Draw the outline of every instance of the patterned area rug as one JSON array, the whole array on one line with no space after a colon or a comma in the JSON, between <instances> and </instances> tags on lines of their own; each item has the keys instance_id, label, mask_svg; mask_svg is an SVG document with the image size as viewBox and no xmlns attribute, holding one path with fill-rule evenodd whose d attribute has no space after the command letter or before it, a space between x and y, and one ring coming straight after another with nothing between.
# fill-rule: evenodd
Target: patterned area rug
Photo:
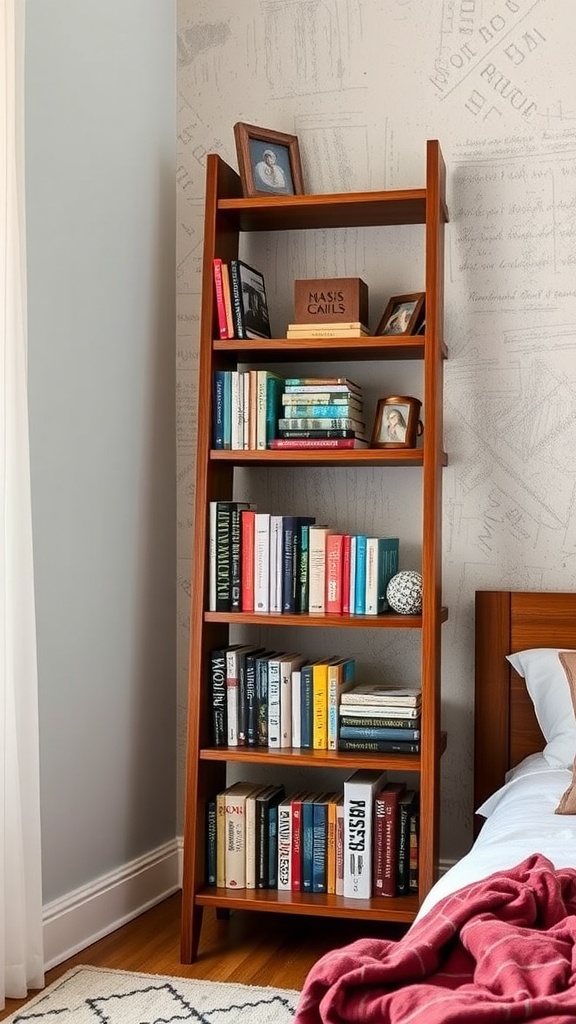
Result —
<instances>
[{"instance_id":1,"label":"patterned area rug","mask_svg":"<svg viewBox=\"0 0 576 1024\"><path fill-rule=\"evenodd\" d=\"M4 1024L103 1024L176 1024L187 1021L197 1024L291 1024L299 994L294 990L211 982L80 966L71 970L5 1020Z\"/></svg>"}]
</instances>

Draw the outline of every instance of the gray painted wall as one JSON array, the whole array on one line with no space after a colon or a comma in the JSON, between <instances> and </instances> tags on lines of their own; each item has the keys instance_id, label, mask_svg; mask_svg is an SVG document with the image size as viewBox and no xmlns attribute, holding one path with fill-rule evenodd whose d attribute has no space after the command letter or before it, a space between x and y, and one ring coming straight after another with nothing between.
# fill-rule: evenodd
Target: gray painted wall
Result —
<instances>
[{"instance_id":1,"label":"gray painted wall","mask_svg":"<svg viewBox=\"0 0 576 1024\"><path fill-rule=\"evenodd\" d=\"M50 901L174 838L176 825L175 684L175 573L174 338L175 10L168 0L27 0L26 115L29 302L29 387L39 670L44 901Z\"/></svg>"}]
</instances>

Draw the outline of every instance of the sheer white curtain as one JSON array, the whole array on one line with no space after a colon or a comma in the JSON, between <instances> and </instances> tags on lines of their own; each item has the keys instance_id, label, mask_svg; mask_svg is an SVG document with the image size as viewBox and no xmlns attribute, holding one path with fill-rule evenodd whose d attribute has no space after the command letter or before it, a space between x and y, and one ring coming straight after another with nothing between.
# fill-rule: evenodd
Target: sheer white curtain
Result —
<instances>
[{"instance_id":1,"label":"sheer white curtain","mask_svg":"<svg viewBox=\"0 0 576 1024\"><path fill-rule=\"evenodd\" d=\"M0 925L0 1007L7 997L22 998L29 988L39 988L44 984L43 965L39 781L38 709L27 402L23 132L24 0L0 0L0 315L2 359L0 393Z\"/></svg>"}]
</instances>

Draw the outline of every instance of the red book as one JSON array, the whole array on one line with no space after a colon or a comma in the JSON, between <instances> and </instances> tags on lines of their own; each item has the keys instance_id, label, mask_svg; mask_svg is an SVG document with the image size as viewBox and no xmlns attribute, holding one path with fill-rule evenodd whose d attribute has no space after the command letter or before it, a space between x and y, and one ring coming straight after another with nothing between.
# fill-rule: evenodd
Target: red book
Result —
<instances>
[{"instance_id":1,"label":"red book","mask_svg":"<svg viewBox=\"0 0 576 1024\"><path fill-rule=\"evenodd\" d=\"M342 547L342 610L343 614L350 614L350 569L351 547L351 535L344 535Z\"/></svg>"},{"instance_id":2,"label":"red book","mask_svg":"<svg viewBox=\"0 0 576 1024\"><path fill-rule=\"evenodd\" d=\"M254 579L254 544L255 510L242 510L241 515L241 608L243 612L253 612L255 596Z\"/></svg>"},{"instance_id":3,"label":"red book","mask_svg":"<svg viewBox=\"0 0 576 1024\"><path fill-rule=\"evenodd\" d=\"M347 449L368 448L368 443L358 438L279 438L269 441L269 448L276 450L307 449Z\"/></svg>"},{"instance_id":4,"label":"red book","mask_svg":"<svg viewBox=\"0 0 576 1024\"><path fill-rule=\"evenodd\" d=\"M329 614L341 614L343 609L342 593L343 589L343 534L329 534L326 540L326 578L325 611Z\"/></svg>"},{"instance_id":5,"label":"red book","mask_svg":"<svg viewBox=\"0 0 576 1024\"><path fill-rule=\"evenodd\" d=\"M374 867L373 878L373 890L375 896L394 896L396 892L398 852L398 840L399 800L405 789L405 784L401 782L390 782L376 795L375 802Z\"/></svg>"},{"instance_id":6,"label":"red book","mask_svg":"<svg viewBox=\"0 0 576 1024\"><path fill-rule=\"evenodd\" d=\"M300 791L293 796L291 803L292 824L291 855L292 866L291 887L292 891L299 892L302 887L302 803L307 794L307 791Z\"/></svg>"},{"instance_id":7,"label":"red book","mask_svg":"<svg viewBox=\"0 0 576 1024\"><path fill-rule=\"evenodd\" d=\"M219 335L221 339L229 339L224 292L222 265L222 260L216 257L213 261L213 266L216 306Z\"/></svg>"}]
</instances>

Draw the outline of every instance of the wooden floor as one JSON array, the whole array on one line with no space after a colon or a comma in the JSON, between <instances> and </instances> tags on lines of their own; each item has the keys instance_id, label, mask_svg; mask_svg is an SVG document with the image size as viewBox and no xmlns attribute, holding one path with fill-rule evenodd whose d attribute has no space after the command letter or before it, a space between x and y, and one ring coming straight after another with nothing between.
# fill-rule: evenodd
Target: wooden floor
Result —
<instances>
[{"instance_id":1,"label":"wooden floor","mask_svg":"<svg viewBox=\"0 0 576 1024\"><path fill-rule=\"evenodd\" d=\"M385 938L399 938L406 929L401 926L309 917L263 913L233 913L228 920L218 920L212 910L205 910L198 959L193 965L181 965L179 957L181 893L178 893L47 973L46 984L50 984L73 966L81 964L184 977L301 989L309 969L323 953L369 935ZM26 1000L8 1000L4 1011L0 1012L0 1021L25 1004Z\"/></svg>"}]
</instances>

